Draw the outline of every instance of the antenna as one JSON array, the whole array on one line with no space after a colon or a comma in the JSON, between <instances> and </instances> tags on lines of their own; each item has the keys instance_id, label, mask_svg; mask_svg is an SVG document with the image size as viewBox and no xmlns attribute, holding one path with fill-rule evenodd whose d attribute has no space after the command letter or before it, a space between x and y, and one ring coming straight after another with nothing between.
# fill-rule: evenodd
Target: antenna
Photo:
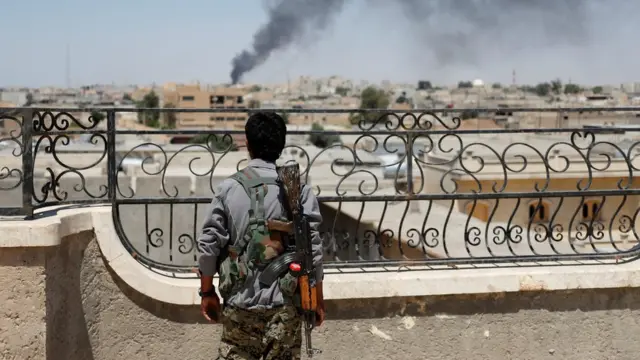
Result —
<instances>
[{"instance_id":1,"label":"antenna","mask_svg":"<svg viewBox=\"0 0 640 360\"><path fill-rule=\"evenodd\" d=\"M71 87L70 68L70 48L68 43L67 42L66 48L65 67L65 69L66 87L69 88Z\"/></svg>"},{"instance_id":2,"label":"antenna","mask_svg":"<svg viewBox=\"0 0 640 360\"><path fill-rule=\"evenodd\" d=\"M517 70L513 69L512 74L512 85L514 85L515 87L516 83L516 71Z\"/></svg>"}]
</instances>

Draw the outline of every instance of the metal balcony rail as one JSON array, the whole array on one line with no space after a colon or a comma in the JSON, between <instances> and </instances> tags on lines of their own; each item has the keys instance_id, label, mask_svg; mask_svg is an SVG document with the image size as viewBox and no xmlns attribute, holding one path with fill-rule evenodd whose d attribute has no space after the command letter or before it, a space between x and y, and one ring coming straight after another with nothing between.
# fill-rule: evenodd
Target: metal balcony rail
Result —
<instances>
[{"instance_id":1,"label":"metal balcony rail","mask_svg":"<svg viewBox=\"0 0 640 360\"><path fill-rule=\"evenodd\" d=\"M320 231L325 247L326 267L338 271L394 269L555 265L632 261L640 253L638 231L640 204L640 145L640 108L588 108L380 109L271 109L289 119L287 145L280 162L295 161L301 165L303 181L315 190L324 220ZM260 109L142 109L122 108L68 109L46 108L0 108L0 216L29 220L55 206L71 204L86 206L100 204L112 206L113 223L123 245L144 265L169 276L192 277L198 253L196 239L217 185L248 161L243 129L247 116ZM334 124L352 123L350 129Z\"/></svg>"}]
</instances>

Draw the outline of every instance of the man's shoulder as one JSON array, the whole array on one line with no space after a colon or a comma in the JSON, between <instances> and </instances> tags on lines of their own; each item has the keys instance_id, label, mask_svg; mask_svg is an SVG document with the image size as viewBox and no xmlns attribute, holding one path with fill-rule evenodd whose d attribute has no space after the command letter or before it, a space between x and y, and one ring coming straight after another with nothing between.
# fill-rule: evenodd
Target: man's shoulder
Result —
<instances>
[{"instance_id":1,"label":"man's shoulder","mask_svg":"<svg viewBox=\"0 0 640 360\"><path fill-rule=\"evenodd\" d=\"M221 194L227 195L235 192L235 190L243 190L243 184L242 186L243 179L250 180L254 178L255 174L250 173L248 178L241 175L246 173L243 169L228 176L220 182L218 186L219 192ZM260 177L269 177L258 173L257 176Z\"/></svg>"},{"instance_id":2,"label":"man's shoulder","mask_svg":"<svg viewBox=\"0 0 640 360\"><path fill-rule=\"evenodd\" d=\"M225 178L218 184L216 193L223 198L228 196L236 187L240 186L240 185L237 180L235 180L233 176L230 176Z\"/></svg>"}]
</instances>

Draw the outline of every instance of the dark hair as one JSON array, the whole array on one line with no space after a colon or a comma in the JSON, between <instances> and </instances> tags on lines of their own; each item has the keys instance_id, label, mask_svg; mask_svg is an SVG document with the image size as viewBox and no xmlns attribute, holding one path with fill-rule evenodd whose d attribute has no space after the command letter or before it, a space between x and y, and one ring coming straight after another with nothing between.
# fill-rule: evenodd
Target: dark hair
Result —
<instances>
[{"instance_id":1,"label":"dark hair","mask_svg":"<svg viewBox=\"0 0 640 360\"><path fill-rule=\"evenodd\" d=\"M273 112L258 112L253 114L249 117L245 126L245 131L248 149L250 150L252 156L269 162L275 162L280 156L284 148L286 140L286 133L287 129L284 119L279 115Z\"/></svg>"}]
</instances>

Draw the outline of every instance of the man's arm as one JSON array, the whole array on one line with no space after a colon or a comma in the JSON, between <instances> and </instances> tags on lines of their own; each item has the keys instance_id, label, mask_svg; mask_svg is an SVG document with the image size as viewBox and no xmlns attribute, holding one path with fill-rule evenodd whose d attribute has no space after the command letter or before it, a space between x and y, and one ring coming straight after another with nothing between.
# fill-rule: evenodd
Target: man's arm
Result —
<instances>
[{"instance_id":1,"label":"man's arm","mask_svg":"<svg viewBox=\"0 0 640 360\"><path fill-rule=\"evenodd\" d=\"M311 187L303 184L302 193L302 198L303 214L307 217L309 224L313 257L313 264L316 270L316 278L317 282L321 283L324 277L323 266L323 258L324 252L322 239L319 232L319 228L322 222L322 217L317 199L313 193Z\"/></svg>"},{"instance_id":2,"label":"man's arm","mask_svg":"<svg viewBox=\"0 0 640 360\"><path fill-rule=\"evenodd\" d=\"M229 240L229 234L227 220L224 203L224 197L226 193L223 182L213 198L208 215L205 219L203 224L201 233L197 241L198 247L201 253L198 261L201 280L201 291L208 292L213 289L213 277L216 272L218 258L222 249L226 246Z\"/></svg>"}]
</instances>

